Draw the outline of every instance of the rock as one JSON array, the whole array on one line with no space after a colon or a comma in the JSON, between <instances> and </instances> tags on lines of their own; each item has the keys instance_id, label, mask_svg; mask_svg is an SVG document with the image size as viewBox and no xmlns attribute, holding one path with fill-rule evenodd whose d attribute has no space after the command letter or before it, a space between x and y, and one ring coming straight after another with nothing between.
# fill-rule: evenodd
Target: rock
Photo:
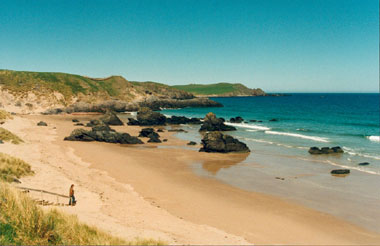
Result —
<instances>
[{"instance_id":1,"label":"rock","mask_svg":"<svg viewBox=\"0 0 380 246\"><path fill-rule=\"evenodd\" d=\"M193 141L191 141L186 144L188 145L196 145L197 143Z\"/></svg>"},{"instance_id":2,"label":"rock","mask_svg":"<svg viewBox=\"0 0 380 246\"><path fill-rule=\"evenodd\" d=\"M155 98L151 97L153 99L138 103L140 107L148 107L154 110L159 110L163 108L176 108L195 107L223 107L223 105L222 104L211 100L207 98L188 98L180 100L176 99L163 99Z\"/></svg>"},{"instance_id":3,"label":"rock","mask_svg":"<svg viewBox=\"0 0 380 246\"><path fill-rule=\"evenodd\" d=\"M207 114L201 127L199 131L229 131L236 130L236 128L232 126L225 125L222 119L217 118L212 112L211 112Z\"/></svg>"},{"instance_id":4,"label":"rock","mask_svg":"<svg viewBox=\"0 0 380 246\"><path fill-rule=\"evenodd\" d=\"M111 111L107 111L107 113L102 117L99 119L102 121L106 124L109 125L124 125L124 124L115 113Z\"/></svg>"},{"instance_id":5,"label":"rock","mask_svg":"<svg viewBox=\"0 0 380 246\"><path fill-rule=\"evenodd\" d=\"M82 123L77 123L73 125L77 126L84 126L84 124Z\"/></svg>"},{"instance_id":6,"label":"rock","mask_svg":"<svg viewBox=\"0 0 380 246\"><path fill-rule=\"evenodd\" d=\"M230 122L233 123L242 123L244 120L242 117L238 116L234 118L230 118Z\"/></svg>"},{"instance_id":7,"label":"rock","mask_svg":"<svg viewBox=\"0 0 380 246\"><path fill-rule=\"evenodd\" d=\"M150 134L155 133L153 128L144 128L140 131L139 136L140 137L148 137ZM158 135L157 132L156 134Z\"/></svg>"},{"instance_id":8,"label":"rock","mask_svg":"<svg viewBox=\"0 0 380 246\"><path fill-rule=\"evenodd\" d=\"M157 132L164 132L164 130L162 129L157 129Z\"/></svg>"},{"instance_id":9,"label":"rock","mask_svg":"<svg viewBox=\"0 0 380 246\"><path fill-rule=\"evenodd\" d=\"M260 120L256 121L260 123L262 122L264 122Z\"/></svg>"},{"instance_id":10,"label":"rock","mask_svg":"<svg viewBox=\"0 0 380 246\"><path fill-rule=\"evenodd\" d=\"M72 122L76 123L80 121L77 119L72 119Z\"/></svg>"},{"instance_id":11,"label":"rock","mask_svg":"<svg viewBox=\"0 0 380 246\"><path fill-rule=\"evenodd\" d=\"M182 116L171 116L171 117L166 119L166 123L171 124L200 124L202 123L200 119L198 118L189 118Z\"/></svg>"},{"instance_id":12,"label":"rock","mask_svg":"<svg viewBox=\"0 0 380 246\"><path fill-rule=\"evenodd\" d=\"M317 147L311 147L308 152L311 154L332 154L341 153L345 152L340 148L342 147L337 146L335 147L330 148L328 147L322 147L321 149Z\"/></svg>"},{"instance_id":13,"label":"rock","mask_svg":"<svg viewBox=\"0 0 380 246\"><path fill-rule=\"evenodd\" d=\"M369 165L371 163L365 162L361 163L360 163L357 165L364 166Z\"/></svg>"},{"instance_id":14,"label":"rock","mask_svg":"<svg viewBox=\"0 0 380 246\"><path fill-rule=\"evenodd\" d=\"M350 174L350 170L348 169L334 169L336 170L332 170L331 173L332 174L339 175L343 175Z\"/></svg>"},{"instance_id":15,"label":"rock","mask_svg":"<svg viewBox=\"0 0 380 246\"><path fill-rule=\"evenodd\" d=\"M154 132L148 135L149 140L148 141L148 142L159 143L161 143L161 140L159 138L160 136L156 133Z\"/></svg>"},{"instance_id":16,"label":"rock","mask_svg":"<svg viewBox=\"0 0 380 246\"><path fill-rule=\"evenodd\" d=\"M111 129L108 125L104 124L99 124L101 125L97 125L92 127L92 131L113 131L113 132L116 130Z\"/></svg>"},{"instance_id":17,"label":"rock","mask_svg":"<svg viewBox=\"0 0 380 246\"><path fill-rule=\"evenodd\" d=\"M203 140L202 138L202 143L203 147L198 151L203 152L218 152L222 153L235 152L250 152L250 151L246 144L241 142L233 137L228 135L224 135L224 134L218 131L212 131L214 132L209 132L205 134Z\"/></svg>"},{"instance_id":18,"label":"rock","mask_svg":"<svg viewBox=\"0 0 380 246\"><path fill-rule=\"evenodd\" d=\"M167 139L163 139L163 142L167 142L168 140Z\"/></svg>"},{"instance_id":19,"label":"rock","mask_svg":"<svg viewBox=\"0 0 380 246\"><path fill-rule=\"evenodd\" d=\"M248 122L257 122L257 120L251 120Z\"/></svg>"},{"instance_id":20,"label":"rock","mask_svg":"<svg viewBox=\"0 0 380 246\"><path fill-rule=\"evenodd\" d=\"M188 132L183 129L169 129L168 132L183 132L187 133Z\"/></svg>"},{"instance_id":21,"label":"rock","mask_svg":"<svg viewBox=\"0 0 380 246\"><path fill-rule=\"evenodd\" d=\"M131 120L131 118L129 118L128 126L129 125L138 125L142 126L155 125L165 125L166 119L167 118L163 115L161 113L152 111L151 109L146 107L142 107L137 113L137 120Z\"/></svg>"},{"instance_id":22,"label":"rock","mask_svg":"<svg viewBox=\"0 0 380 246\"><path fill-rule=\"evenodd\" d=\"M93 127L99 125L103 125L104 123L98 120L89 120L91 121L87 123L86 126L89 127Z\"/></svg>"},{"instance_id":23,"label":"rock","mask_svg":"<svg viewBox=\"0 0 380 246\"><path fill-rule=\"evenodd\" d=\"M47 123L42 121L41 121L37 123L37 126L47 126Z\"/></svg>"},{"instance_id":24,"label":"rock","mask_svg":"<svg viewBox=\"0 0 380 246\"><path fill-rule=\"evenodd\" d=\"M136 137L131 136L127 133L121 133L113 131L96 131L92 130L90 131L83 129L74 129L70 135L70 136L64 138L64 140L69 141L95 141L112 143L129 144L144 144L141 140Z\"/></svg>"},{"instance_id":25,"label":"rock","mask_svg":"<svg viewBox=\"0 0 380 246\"><path fill-rule=\"evenodd\" d=\"M132 118L128 118L128 123L126 124L131 125L139 125L139 121L136 120Z\"/></svg>"},{"instance_id":26,"label":"rock","mask_svg":"<svg viewBox=\"0 0 380 246\"><path fill-rule=\"evenodd\" d=\"M274 119L270 119L269 121L274 122L278 121L278 119L272 118Z\"/></svg>"}]
</instances>

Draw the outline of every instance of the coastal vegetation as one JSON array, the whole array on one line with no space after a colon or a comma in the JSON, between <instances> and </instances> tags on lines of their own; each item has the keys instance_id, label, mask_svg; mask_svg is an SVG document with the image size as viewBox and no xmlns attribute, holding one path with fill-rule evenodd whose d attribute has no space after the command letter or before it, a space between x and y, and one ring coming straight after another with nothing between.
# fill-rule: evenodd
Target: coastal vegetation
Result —
<instances>
[{"instance_id":1,"label":"coastal vegetation","mask_svg":"<svg viewBox=\"0 0 380 246\"><path fill-rule=\"evenodd\" d=\"M216 83L214 84L197 84L181 85L171 86L174 88L186 91L192 93L197 96L264 96L267 94L260 89L252 89L248 88L242 84L238 83Z\"/></svg>"},{"instance_id":2,"label":"coastal vegetation","mask_svg":"<svg viewBox=\"0 0 380 246\"><path fill-rule=\"evenodd\" d=\"M31 175L35 173L31 170L31 166L29 164L22 160L0 152L0 180L8 182L12 182L16 178L21 178L22 176Z\"/></svg>"},{"instance_id":3,"label":"coastal vegetation","mask_svg":"<svg viewBox=\"0 0 380 246\"><path fill-rule=\"evenodd\" d=\"M0 108L0 122L3 122L8 119L12 119L12 117L10 113L4 110L1 110Z\"/></svg>"},{"instance_id":4,"label":"coastal vegetation","mask_svg":"<svg viewBox=\"0 0 380 246\"><path fill-rule=\"evenodd\" d=\"M0 127L0 139L1 141L10 142L13 144L19 144L23 142L23 140L19 137L13 133L4 128Z\"/></svg>"}]
</instances>

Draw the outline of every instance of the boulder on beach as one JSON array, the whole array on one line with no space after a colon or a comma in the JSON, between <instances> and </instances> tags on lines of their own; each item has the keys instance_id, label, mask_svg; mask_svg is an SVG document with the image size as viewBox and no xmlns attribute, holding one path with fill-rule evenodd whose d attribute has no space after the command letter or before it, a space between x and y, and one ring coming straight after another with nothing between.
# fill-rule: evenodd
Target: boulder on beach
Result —
<instances>
[{"instance_id":1,"label":"boulder on beach","mask_svg":"<svg viewBox=\"0 0 380 246\"><path fill-rule=\"evenodd\" d=\"M148 135L149 140L147 141L150 143L161 143L160 136L156 133L154 132Z\"/></svg>"},{"instance_id":2,"label":"boulder on beach","mask_svg":"<svg viewBox=\"0 0 380 246\"><path fill-rule=\"evenodd\" d=\"M337 154L342 153L344 152L342 148L338 146L334 147L331 148L329 147L324 147L320 148L316 147L312 147L307 151L311 154Z\"/></svg>"},{"instance_id":3,"label":"boulder on beach","mask_svg":"<svg viewBox=\"0 0 380 246\"><path fill-rule=\"evenodd\" d=\"M79 122L80 123L73 124L76 126L84 126L84 124Z\"/></svg>"},{"instance_id":4,"label":"boulder on beach","mask_svg":"<svg viewBox=\"0 0 380 246\"><path fill-rule=\"evenodd\" d=\"M225 125L223 120L219 118L217 118L215 114L211 112L207 114L201 127L199 131L231 131L236 130L236 128L232 126Z\"/></svg>"},{"instance_id":5,"label":"boulder on beach","mask_svg":"<svg viewBox=\"0 0 380 246\"><path fill-rule=\"evenodd\" d=\"M106 142L110 143L131 144L143 144L143 142L139 139L137 137L131 136L127 133L121 133L113 131L99 131L93 130L89 131L84 129L74 129L70 135L70 136L64 138L64 140L69 141L91 141Z\"/></svg>"},{"instance_id":6,"label":"boulder on beach","mask_svg":"<svg viewBox=\"0 0 380 246\"><path fill-rule=\"evenodd\" d=\"M200 124L202 123L200 119L198 118L188 118L184 116L171 116L170 118L166 118L166 123L169 124Z\"/></svg>"},{"instance_id":7,"label":"boulder on beach","mask_svg":"<svg viewBox=\"0 0 380 246\"><path fill-rule=\"evenodd\" d=\"M331 174L336 175L345 175L350 174L350 170L348 169L334 169L336 170L332 170L331 173Z\"/></svg>"},{"instance_id":8,"label":"boulder on beach","mask_svg":"<svg viewBox=\"0 0 380 246\"><path fill-rule=\"evenodd\" d=\"M88 127L93 127L99 125L103 125L104 123L98 120L91 120L85 125Z\"/></svg>"},{"instance_id":9,"label":"boulder on beach","mask_svg":"<svg viewBox=\"0 0 380 246\"><path fill-rule=\"evenodd\" d=\"M238 152L250 152L250 151L246 144L236 139L231 136L227 135L224 134L219 131L213 131L205 134L202 140L202 143L203 147L198 151L203 152L217 152L221 153Z\"/></svg>"},{"instance_id":10,"label":"boulder on beach","mask_svg":"<svg viewBox=\"0 0 380 246\"><path fill-rule=\"evenodd\" d=\"M37 126L47 126L47 123L43 121L41 121L37 123Z\"/></svg>"},{"instance_id":11,"label":"boulder on beach","mask_svg":"<svg viewBox=\"0 0 380 246\"><path fill-rule=\"evenodd\" d=\"M72 122L76 123L80 121L77 119L72 119Z\"/></svg>"},{"instance_id":12,"label":"boulder on beach","mask_svg":"<svg viewBox=\"0 0 380 246\"><path fill-rule=\"evenodd\" d=\"M244 119L242 117L238 116L236 117L230 118L230 122L233 123L240 123L244 122Z\"/></svg>"},{"instance_id":13,"label":"boulder on beach","mask_svg":"<svg viewBox=\"0 0 380 246\"><path fill-rule=\"evenodd\" d=\"M110 111L107 111L105 115L99 119L102 121L106 124L109 125L124 125L124 124L115 113L109 110Z\"/></svg>"},{"instance_id":14,"label":"boulder on beach","mask_svg":"<svg viewBox=\"0 0 380 246\"><path fill-rule=\"evenodd\" d=\"M196 145L197 143L193 141L191 141L186 144L188 145Z\"/></svg>"},{"instance_id":15,"label":"boulder on beach","mask_svg":"<svg viewBox=\"0 0 380 246\"><path fill-rule=\"evenodd\" d=\"M140 131L139 136L140 137L148 137L150 134L155 133L153 128L144 128Z\"/></svg>"},{"instance_id":16,"label":"boulder on beach","mask_svg":"<svg viewBox=\"0 0 380 246\"><path fill-rule=\"evenodd\" d=\"M157 132L164 132L164 130L162 129L157 129Z\"/></svg>"},{"instance_id":17,"label":"boulder on beach","mask_svg":"<svg viewBox=\"0 0 380 246\"><path fill-rule=\"evenodd\" d=\"M138 125L142 126L157 125L165 125L166 119L166 117L162 114L158 112L152 111L150 108L146 107L141 107L137 113L137 120L131 118L127 119L129 120L128 125Z\"/></svg>"}]
</instances>

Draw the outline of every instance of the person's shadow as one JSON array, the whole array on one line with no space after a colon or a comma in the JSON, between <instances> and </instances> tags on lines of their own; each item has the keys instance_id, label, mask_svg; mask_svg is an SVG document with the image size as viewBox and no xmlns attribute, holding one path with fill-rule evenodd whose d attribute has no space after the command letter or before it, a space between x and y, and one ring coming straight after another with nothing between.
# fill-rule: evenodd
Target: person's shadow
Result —
<instances>
[{"instance_id":1,"label":"person's shadow","mask_svg":"<svg viewBox=\"0 0 380 246\"><path fill-rule=\"evenodd\" d=\"M220 159L211 160L213 159L204 160L202 164L202 168L208 172L214 175L216 175L219 170L223 168L229 168L238 164L244 161L249 155L249 153L240 153L238 154L228 154L224 156L223 155L225 154L221 154Z\"/></svg>"}]
</instances>

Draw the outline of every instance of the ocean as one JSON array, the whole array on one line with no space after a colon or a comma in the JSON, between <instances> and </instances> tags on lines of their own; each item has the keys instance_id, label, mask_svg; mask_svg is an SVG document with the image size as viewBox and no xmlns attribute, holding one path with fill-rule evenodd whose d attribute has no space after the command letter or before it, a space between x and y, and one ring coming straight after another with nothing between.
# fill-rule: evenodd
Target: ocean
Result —
<instances>
[{"instance_id":1,"label":"ocean","mask_svg":"<svg viewBox=\"0 0 380 246\"><path fill-rule=\"evenodd\" d=\"M204 117L208 112L212 112L228 121L231 117L241 116L246 123L226 123L236 127L237 131L227 133L246 143L251 150L251 154L243 156L234 163L224 164L197 163L193 165L194 172L200 175L214 178L246 190L266 193L297 201L305 205L336 216L378 232L380 231L380 97L378 93L369 94L334 94L330 93L318 94L294 93L288 96L274 97L243 97L217 98L212 99L223 104L223 108L200 108L166 109L161 111L166 115L174 115L192 117ZM340 155L309 155L308 150L312 146L321 147L341 146L345 153ZM200 142L201 136L198 132L199 126L184 126L190 133L177 133L178 137L188 140ZM351 174L345 177L336 177L329 174L332 169L347 168L351 170ZM369 162L367 166L357 165L364 162ZM251 120L261 121L263 122L251 122Z\"/></svg>"}]
</instances>

